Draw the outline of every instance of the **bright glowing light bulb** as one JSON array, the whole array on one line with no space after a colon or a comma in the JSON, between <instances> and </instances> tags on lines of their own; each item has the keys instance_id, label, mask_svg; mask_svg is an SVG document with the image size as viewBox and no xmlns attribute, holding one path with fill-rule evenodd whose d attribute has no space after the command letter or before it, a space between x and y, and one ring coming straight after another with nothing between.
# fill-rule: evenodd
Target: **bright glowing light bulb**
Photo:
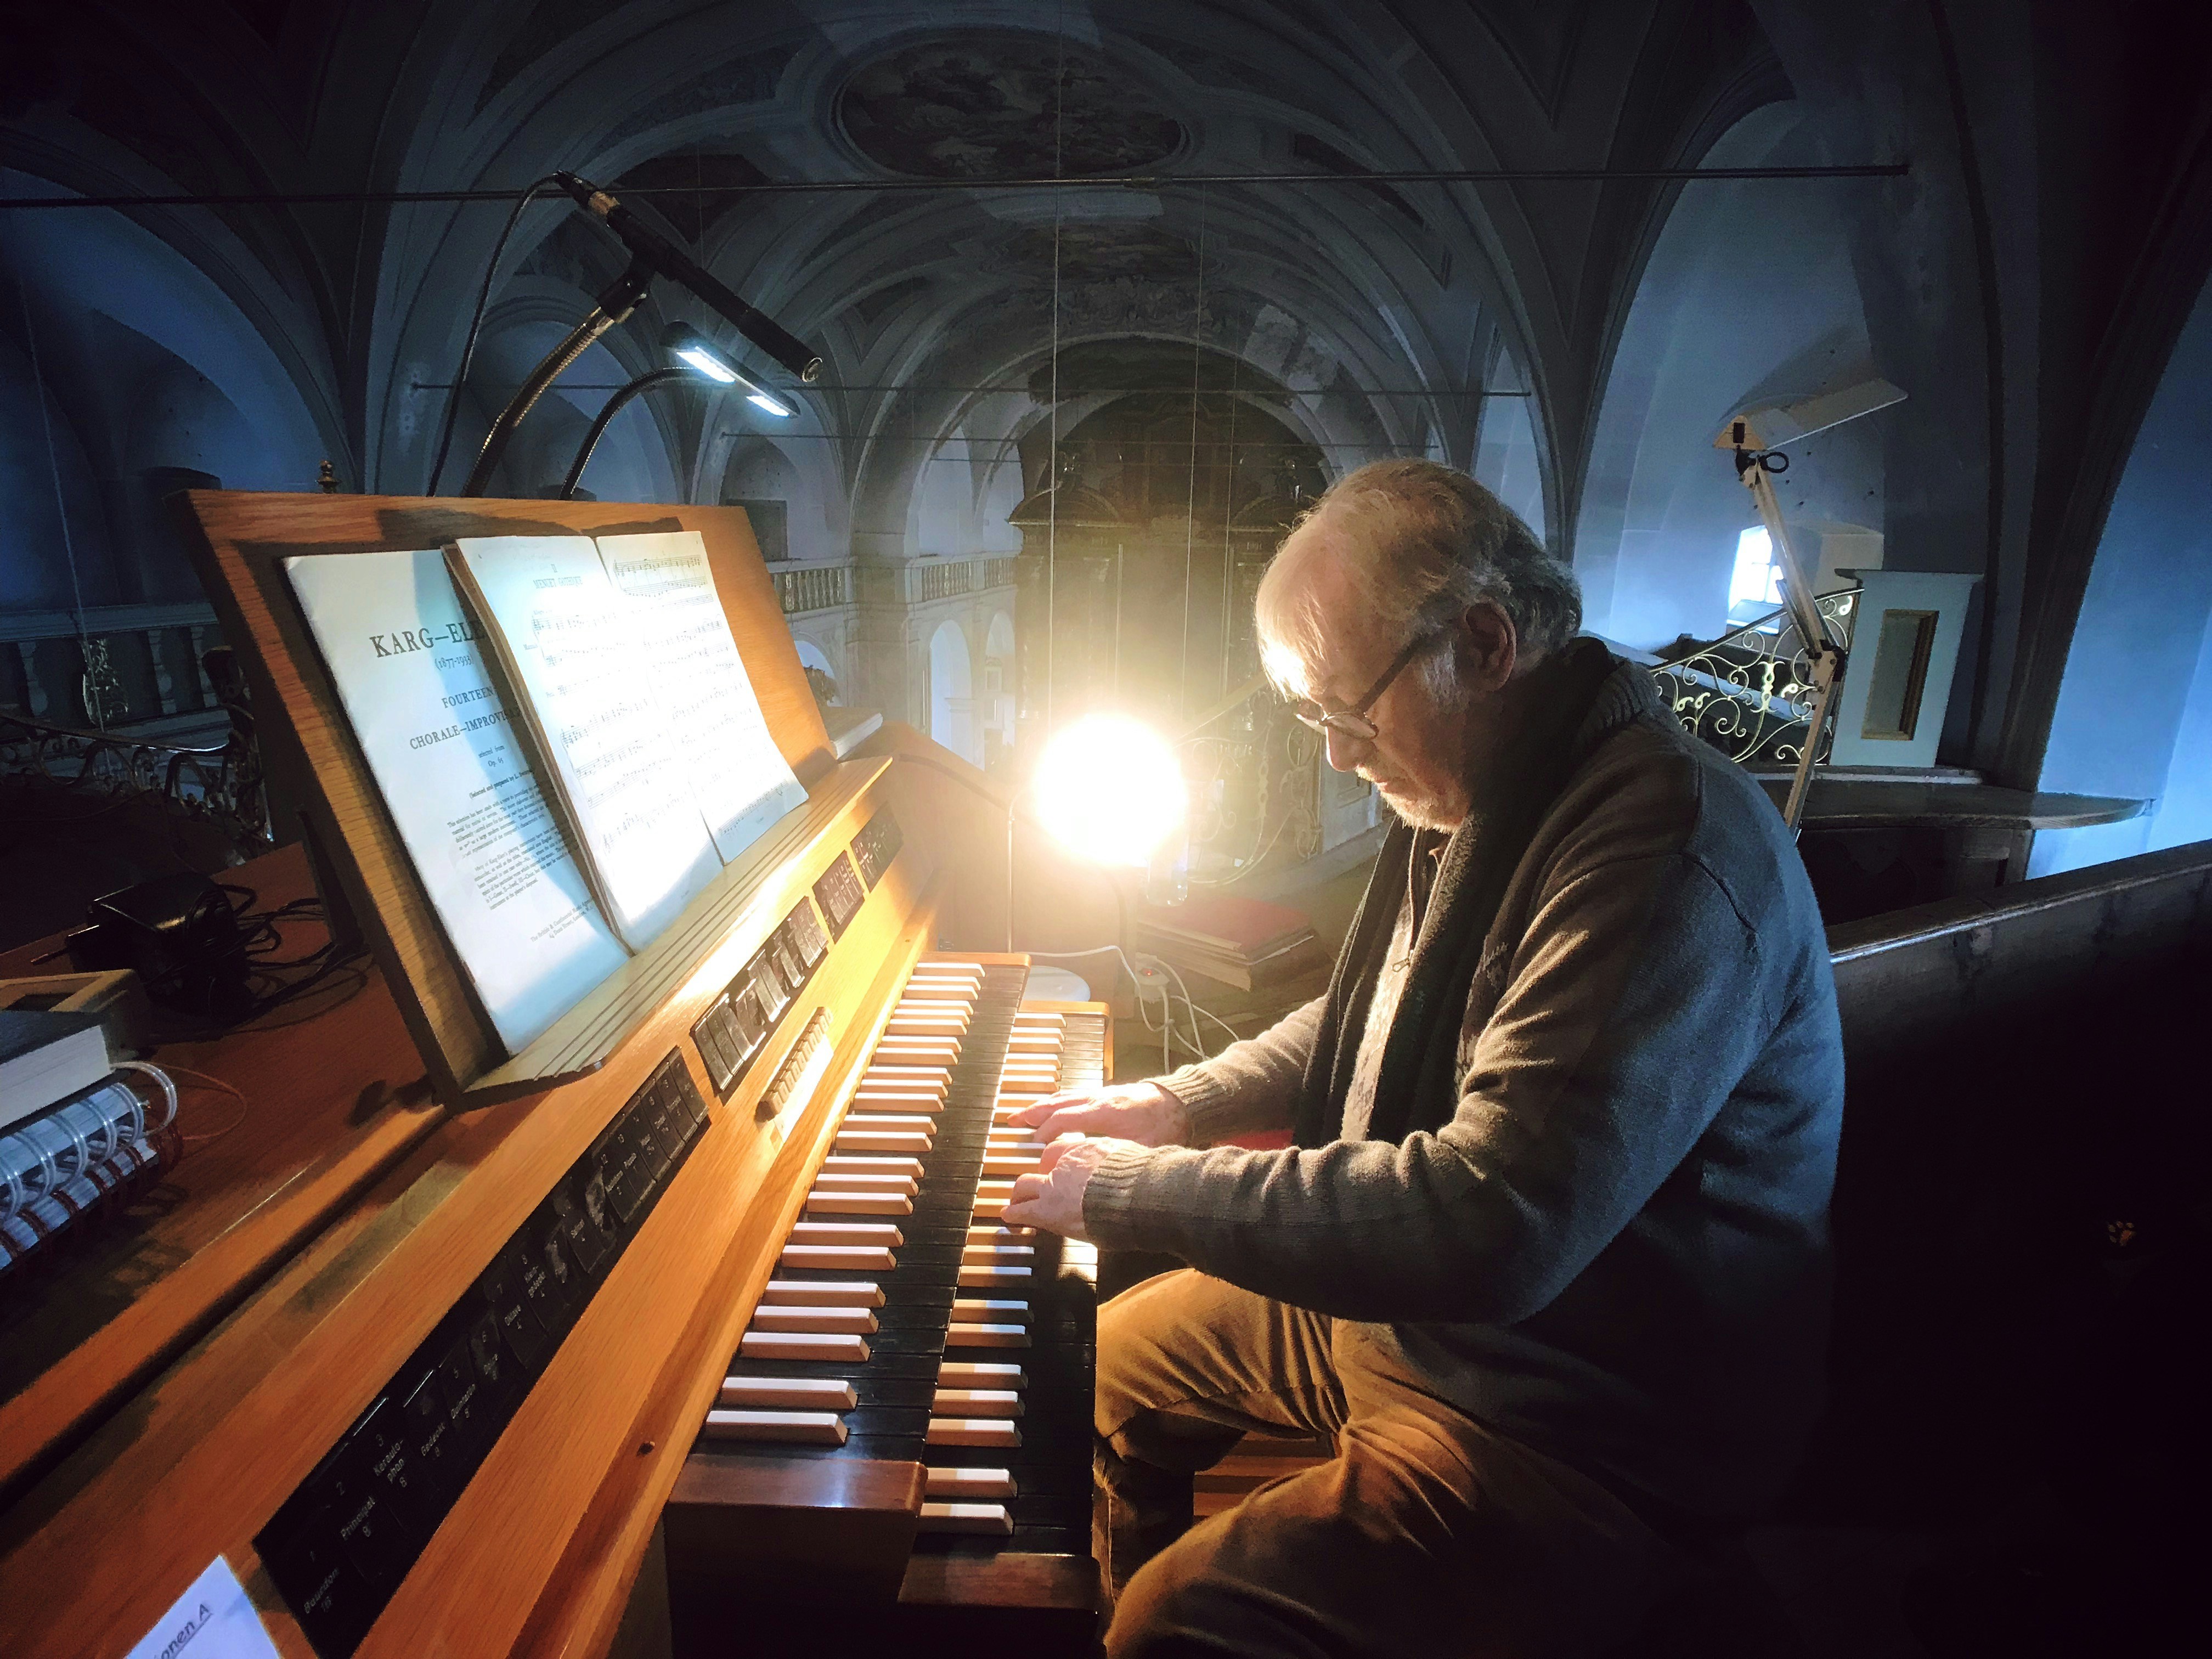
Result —
<instances>
[{"instance_id":1,"label":"bright glowing light bulb","mask_svg":"<svg viewBox=\"0 0 2212 1659\"><path fill-rule=\"evenodd\" d=\"M1055 733L1047 744L1035 774L1032 791L1039 816L1048 831L1078 854L1103 865L1141 866L1184 818L1188 793L1174 750L1156 732L1125 714L1098 714L1083 717Z\"/></svg>"},{"instance_id":2,"label":"bright glowing light bulb","mask_svg":"<svg viewBox=\"0 0 2212 1659\"><path fill-rule=\"evenodd\" d=\"M763 392L756 391L748 394L746 401L769 415L779 417L789 417L793 410Z\"/></svg>"}]
</instances>

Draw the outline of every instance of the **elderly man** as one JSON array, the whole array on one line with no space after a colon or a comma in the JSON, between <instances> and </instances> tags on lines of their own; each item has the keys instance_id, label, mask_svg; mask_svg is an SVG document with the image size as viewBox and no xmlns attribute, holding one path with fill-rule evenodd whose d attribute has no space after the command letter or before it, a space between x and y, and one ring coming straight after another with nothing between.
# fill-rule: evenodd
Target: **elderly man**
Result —
<instances>
[{"instance_id":1,"label":"elderly man","mask_svg":"<svg viewBox=\"0 0 2212 1659\"><path fill-rule=\"evenodd\" d=\"M1575 581L1480 484L1440 465L1401 460L1364 467L1337 484L1286 540L1257 595L1265 662L1338 768L1371 780L1397 817L1326 993L1261 1036L1162 1079L1047 1100L1024 1115L1058 1142L1016 1187L1006 1219L1188 1262L1114 1299L1100 1314L1097 1408L1102 1558L1117 1602L1109 1653L1576 1653L1620 1640L1711 1539L1769 1499L1789 1471L1818 1402L1827 1304L1827 1224L1844 1077L1836 1003L1815 899L1776 811L1741 771L1679 728L1644 672L1583 637ZM1193 1528L1191 1480L1248 1432L1325 1437L1336 1455ZM1220 1142L1287 1127L1294 1146L1252 1152Z\"/></svg>"}]
</instances>

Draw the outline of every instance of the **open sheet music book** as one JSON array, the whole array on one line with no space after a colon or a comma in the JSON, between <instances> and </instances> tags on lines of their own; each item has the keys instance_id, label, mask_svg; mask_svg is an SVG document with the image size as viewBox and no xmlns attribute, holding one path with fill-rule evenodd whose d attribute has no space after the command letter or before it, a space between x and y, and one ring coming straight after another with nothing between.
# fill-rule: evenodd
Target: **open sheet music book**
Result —
<instances>
[{"instance_id":1,"label":"open sheet music book","mask_svg":"<svg viewBox=\"0 0 2212 1659\"><path fill-rule=\"evenodd\" d=\"M466 539L440 551L306 556L285 562L364 754L447 933L510 1053L519 1052L635 951L644 949L718 872L805 795L774 742L731 636L699 536L690 532L605 538L563 536Z\"/></svg>"}]
</instances>

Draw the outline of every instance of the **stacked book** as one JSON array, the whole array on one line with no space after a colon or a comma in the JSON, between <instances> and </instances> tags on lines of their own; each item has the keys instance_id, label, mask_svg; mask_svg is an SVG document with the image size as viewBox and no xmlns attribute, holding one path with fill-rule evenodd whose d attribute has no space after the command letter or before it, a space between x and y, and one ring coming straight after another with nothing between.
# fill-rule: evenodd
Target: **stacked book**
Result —
<instances>
[{"instance_id":1,"label":"stacked book","mask_svg":"<svg viewBox=\"0 0 2212 1659\"><path fill-rule=\"evenodd\" d=\"M1285 906L1232 896L1195 896L1179 906L1143 906L1134 919L1133 937L1138 948L1156 955L1181 971L1194 973L1246 990L1276 984L1319 964L1324 954L1308 916Z\"/></svg>"},{"instance_id":2,"label":"stacked book","mask_svg":"<svg viewBox=\"0 0 2212 1659\"><path fill-rule=\"evenodd\" d=\"M21 1018L42 1021L53 1042L33 1042L14 1014L0 1011L0 1048L9 1049L0 1067L0 1287L20 1263L66 1231L82 1231L88 1221L125 1202L158 1170L174 1165L181 1149L175 1132L176 1091L166 1075L151 1066L132 1065L112 1070L96 1018L40 1013ZM97 1053L98 1080L52 1097L58 1079L79 1085L93 1055L81 1036L87 1018Z\"/></svg>"}]
</instances>

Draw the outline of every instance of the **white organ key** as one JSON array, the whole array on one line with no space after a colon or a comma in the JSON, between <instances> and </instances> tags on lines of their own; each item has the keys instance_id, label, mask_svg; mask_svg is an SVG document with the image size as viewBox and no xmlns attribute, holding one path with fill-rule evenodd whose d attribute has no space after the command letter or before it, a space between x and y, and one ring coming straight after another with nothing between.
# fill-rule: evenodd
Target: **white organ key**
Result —
<instances>
[{"instance_id":1,"label":"white organ key","mask_svg":"<svg viewBox=\"0 0 2212 1659\"><path fill-rule=\"evenodd\" d=\"M932 1419L928 1422L925 1437L927 1444L1006 1448L1015 1448L1022 1445L1020 1432L1010 1420L987 1419Z\"/></svg>"},{"instance_id":2,"label":"white organ key","mask_svg":"<svg viewBox=\"0 0 2212 1659\"><path fill-rule=\"evenodd\" d=\"M871 1352L866 1340L858 1334L762 1331L748 1330L742 1339L739 1352L743 1358L757 1359L785 1359L828 1363L866 1364Z\"/></svg>"},{"instance_id":3,"label":"white organ key","mask_svg":"<svg viewBox=\"0 0 2212 1659\"><path fill-rule=\"evenodd\" d=\"M917 1113L889 1113L869 1111L848 1114L841 1127L860 1130L883 1131L902 1130L934 1133L936 1119L933 1114Z\"/></svg>"},{"instance_id":4,"label":"white organ key","mask_svg":"<svg viewBox=\"0 0 2212 1659\"><path fill-rule=\"evenodd\" d=\"M1030 1304L1026 1300L1002 1300L963 1298L954 1300L951 1316L955 1322L1027 1322Z\"/></svg>"},{"instance_id":5,"label":"white organ key","mask_svg":"<svg viewBox=\"0 0 2212 1659\"><path fill-rule=\"evenodd\" d=\"M884 1298L879 1285L872 1282L854 1282L820 1280L770 1280L764 1288L761 1301L767 1305L876 1307L883 1305Z\"/></svg>"},{"instance_id":6,"label":"white organ key","mask_svg":"<svg viewBox=\"0 0 2212 1659\"><path fill-rule=\"evenodd\" d=\"M1010 1470L984 1468L949 1468L926 1469L926 1498L945 1502L1006 1498L1018 1495L1017 1486Z\"/></svg>"},{"instance_id":7,"label":"white organ key","mask_svg":"<svg viewBox=\"0 0 2212 1659\"><path fill-rule=\"evenodd\" d=\"M908 1215L913 1213L913 1199L896 1194L857 1192L818 1188L810 1191L805 1204L808 1213L831 1215Z\"/></svg>"},{"instance_id":8,"label":"white organ key","mask_svg":"<svg viewBox=\"0 0 2212 1659\"><path fill-rule=\"evenodd\" d=\"M874 1314L866 1308L765 1304L757 1306L750 1322L750 1330L766 1332L872 1334L878 1328Z\"/></svg>"},{"instance_id":9,"label":"white organ key","mask_svg":"<svg viewBox=\"0 0 2212 1659\"><path fill-rule=\"evenodd\" d=\"M935 1062L949 1067L957 1059L960 1046L957 1042L944 1039L915 1038L886 1038L878 1043L875 1054L877 1060L887 1062L902 1060L915 1064Z\"/></svg>"},{"instance_id":10,"label":"white organ key","mask_svg":"<svg viewBox=\"0 0 2212 1659\"><path fill-rule=\"evenodd\" d=\"M882 1152L921 1152L929 1151L933 1144L933 1138L926 1133L905 1131L895 1132L858 1131L840 1129L836 1144L841 1147Z\"/></svg>"},{"instance_id":11,"label":"white organ key","mask_svg":"<svg viewBox=\"0 0 2212 1659\"><path fill-rule=\"evenodd\" d=\"M926 1114L933 1116L945 1109L946 1096L903 1090L872 1090L863 1088L855 1093L850 1103L850 1110L866 1114Z\"/></svg>"},{"instance_id":12,"label":"white organ key","mask_svg":"<svg viewBox=\"0 0 2212 1659\"><path fill-rule=\"evenodd\" d=\"M957 1271L956 1283L960 1289L993 1289L1026 1284L1033 1276L1033 1268L1025 1267L962 1265Z\"/></svg>"},{"instance_id":13,"label":"white organ key","mask_svg":"<svg viewBox=\"0 0 2212 1659\"><path fill-rule=\"evenodd\" d=\"M982 1173L992 1176L1018 1176L1036 1170L1040 1166L1041 1156L1036 1153L1016 1155L988 1153L981 1165Z\"/></svg>"},{"instance_id":14,"label":"white organ key","mask_svg":"<svg viewBox=\"0 0 2212 1659\"><path fill-rule=\"evenodd\" d=\"M890 1193L911 1197L918 1191L918 1183L915 1177L905 1176L890 1176L871 1173L851 1173L823 1170L815 1177L815 1188L830 1190Z\"/></svg>"},{"instance_id":15,"label":"white organ key","mask_svg":"<svg viewBox=\"0 0 2212 1659\"><path fill-rule=\"evenodd\" d=\"M1010 1226L1001 1224L972 1225L966 1230L964 1243L968 1244L1007 1244L1030 1243L1035 1239L1036 1229L1024 1226Z\"/></svg>"},{"instance_id":16,"label":"white organ key","mask_svg":"<svg viewBox=\"0 0 2212 1659\"><path fill-rule=\"evenodd\" d=\"M849 1382L841 1379L790 1378L781 1379L731 1376L725 1378L719 1393L718 1403L724 1407L750 1409L804 1409L836 1412L854 1407L857 1395Z\"/></svg>"},{"instance_id":17,"label":"white organ key","mask_svg":"<svg viewBox=\"0 0 2212 1659\"><path fill-rule=\"evenodd\" d=\"M920 1509L919 1530L927 1533L1009 1537L1013 1527L1009 1510L1001 1504L924 1501Z\"/></svg>"},{"instance_id":18,"label":"white organ key","mask_svg":"<svg viewBox=\"0 0 2212 1659\"><path fill-rule=\"evenodd\" d=\"M902 1013L895 1012L885 1027L886 1036L896 1039L922 1038L958 1039L967 1029L968 1020L964 1018L919 1013Z\"/></svg>"},{"instance_id":19,"label":"white organ key","mask_svg":"<svg viewBox=\"0 0 2212 1659\"><path fill-rule=\"evenodd\" d=\"M880 1223L846 1222L801 1222L793 1226L788 1243L799 1245L860 1245L896 1249L905 1242L896 1224Z\"/></svg>"},{"instance_id":20,"label":"white organ key","mask_svg":"<svg viewBox=\"0 0 2212 1659\"><path fill-rule=\"evenodd\" d=\"M939 1386L1020 1389L1026 1387L1026 1375L1019 1365L1004 1362L945 1362L940 1364L937 1380Z\"/></svg>"},{"instance_id":21,"label":"white organ key","mask_svg":"<svg viewBox=\"0 0 2212 1659\"><path fill-rule=\"evenodd\" d=\"M918 1158L908 1157L832 1156L824 1160L823 1170L826 1172L896 1174L919 1179L925 1167Z\"/></svg>"},{"instance_id":22,"label":"white organ key","mask_svg":"<svg viewBox=\"0 0 2212 1659\"><path fill-rule=\"evenodd\" d=\"M945 1341L948 1347L1024 1348L1031 1346L1030 1334L1025 1325L985 1323L956 1323L948 1325Z\"/></svg>"},{"instance_id":23,"label":"white organ key","mask_svg":"<svg viewBox=\"0 0 2212 1659\"><path fill-rule=\"evenodd\" d=\"M1020 1394L1012 1390L948 1389L940 1387L933 1392L932 1411L943 1416L962 1416L972 1418L1013 1419L1021 1416L1024 1404Z\"/></svg>"},{"instance_id":24,"label":"white organ key","mask_svg":"<svg viewBox=\"0 0 2212 1659\"><path fill-rule=\"evenodd\" d=\"M1036 1254L1035 1245L984 1243L963 1243L961 1258L963 1265L1009 1265L1031 1262Z\"/></svg>"},{"instance_id":25,"label":"white organ key","mask_svg":"<svg viewBox=\"0 0 2212 1659\"><path fill-rule=\"evenodd\" d=\"M858 1271L891 1271L896 1265L891 1249L869 1246L787 1244L780 1255L779 1264L783 1268Z\"/></svg>"},{"instance_id":26,"label":"white organ key","mask_svg":"<svg viewBox=\"0 0 2212 1659\"><path fill-rule=\"evenodd\" d=\"M710 1408L702 1430L708 1436L717 1438L757 1442L793 1443L842 1446L848 1436L843 1420L833 1412L759 1410Z\"/></svg>"}]
</instances>

